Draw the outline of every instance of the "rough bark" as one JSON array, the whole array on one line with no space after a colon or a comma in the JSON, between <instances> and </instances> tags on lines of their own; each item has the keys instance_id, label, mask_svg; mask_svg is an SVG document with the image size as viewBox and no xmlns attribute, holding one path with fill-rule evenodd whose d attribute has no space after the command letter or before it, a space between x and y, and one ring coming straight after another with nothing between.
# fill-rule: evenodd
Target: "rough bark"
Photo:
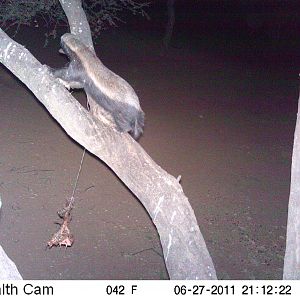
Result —
<instances>
[{"instance_id":1,"label":"rough bark","mask_svg":"<svg viewBox=\"0 0 300 300\"><path fill-rule=\"evenodd\" d=\"M70 28L70 32L75 35L87 46L92 50L94 50L91 34L90 26L89 26L86 15L82 7L82 1L80 0L59 0L62 7L67 17Z\"/></svg>"},{"instance_id":2,"label":"rough bark","mask_svg":"<svg viewBox=\"0 0 300 300\"><path fill-rule=\"evenodd\" d=\"M283 279L291 280L296 279L300 279L300 97L299 95L298 106L298 111L295 131L294 136L294 142L292 158L291 177L290 194L289 198L288 217L287 228L286 249L284 261Z\"/></svg>"},{"instance_id":3,"label":"rough bark","mask_svg":"<svg viewBox=\"0 0 300 300\"><path fill-rule=\"evenodd\" d=\"M138 143L133 140L127 133L120 133L105 120L95 120L49 72L47 67L42 65L22 46L16 43L0 29L0 61L32 91L38 99L63 128L68 135L108 165L128 188L133 192L145 207L153 221L159 233L166 265L169 275L171 279L216 279L216 273L210 256L193 211L178 181L157 165ZM72 1L60 1L69 8Z\"/></svg>"}]
</instances>

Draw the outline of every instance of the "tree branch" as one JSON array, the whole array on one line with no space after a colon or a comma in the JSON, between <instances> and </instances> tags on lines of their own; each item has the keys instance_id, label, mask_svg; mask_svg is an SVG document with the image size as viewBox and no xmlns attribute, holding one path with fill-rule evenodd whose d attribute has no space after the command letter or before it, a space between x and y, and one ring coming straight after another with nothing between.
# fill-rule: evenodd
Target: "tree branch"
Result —
<instances>
[{"instance_id":1,"label":"tree branch","mask_svg":"<svg viewBox=\"0 0 300 300\"><path fill-rule=\"evenodd\" d=\"M67 17L70 28L70 32L75 35L87 46L92 50L94 51L90 27L85 13L82 7L82 1L80 0L59 0L60 3Z\"/></svg>"},{"instance_id":2,"label":"tree branch","mask_svg":"<svg viewBox=\"0 0 300 300\"><path fill-rule=\"evenodd\" d=\"M138 143L133 140L127 133L121 133L104 121L94 119L49 72L47 67L40 64L30 53L27 49L12 40L0 29L0 61L32 91L38 99L71 137L80 144L107 164L130 190L137 196L148 212L157 228L160 238L167 269L171 279L217 279L214 266L199 228L193 211L178 181L157 165ZM74 1L63 1L70 3ZM75 0L76 3L81 1Z\"/></svg>"}]
</instances>

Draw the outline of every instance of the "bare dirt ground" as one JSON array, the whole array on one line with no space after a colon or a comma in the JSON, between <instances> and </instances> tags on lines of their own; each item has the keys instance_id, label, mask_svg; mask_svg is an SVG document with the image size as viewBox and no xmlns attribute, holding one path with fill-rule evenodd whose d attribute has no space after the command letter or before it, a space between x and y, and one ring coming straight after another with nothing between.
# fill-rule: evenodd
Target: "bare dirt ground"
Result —
<instances>
[{"instance_id":1,"label":"bare dirt ground","mask_svg":"<svg viewBox=\"0 0 300 300\"><path fill-rule=\"evenodd\" d=\"M171 48L166 56L160 56L159 38L120 30L103 33L96 51L105 64L132 84L140 98L146 117L146 128L140 143L155 161L174 176L181 175L183 188L194 210L220 279L280 279L282 275L290 178L290 167L297 101L297 71L278 60L275 65L262 60L255 64L255 52L240 56L215 48L213 39L202 47L195 48L184 42ZM0 192L3 204L0 221L0 242L25 279L168 279L157 233L148 215L139 202L103 163L91 155L86 155L76 194L76 201L71 228L75 236L75 243L70 249L56 248L45 250L46 243L58 227L53 223L59 220L56 213L71 195L83 149L68 137L27 88L2 67L0 73ZM39 60L52 66L61 66L66 60L58 55L58 41L50 41L48 48L42 48L45 39L40 29L31 29L17 35L16 40L28 47ZM79 100L84 104L84 93L74 93ZM236 54L243 53L235 45Z\"/></svg>"}]
</instances>

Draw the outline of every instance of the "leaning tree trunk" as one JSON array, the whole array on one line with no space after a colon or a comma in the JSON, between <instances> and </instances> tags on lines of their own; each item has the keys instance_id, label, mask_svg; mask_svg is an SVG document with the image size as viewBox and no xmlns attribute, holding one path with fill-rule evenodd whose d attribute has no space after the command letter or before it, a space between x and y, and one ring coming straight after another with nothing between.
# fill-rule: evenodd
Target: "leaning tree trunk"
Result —
<instances>
[{"instance_id":1,"label":"leaning tree trunk","mask_svg":"<svg viewBox=\"0 0 300 300\"><path fill-rule=\"evenodd\" d=\"M69 135L76 141L107 164L132 192L137 196L148 212L158 231L160 238L167 270L171 279L217 279L214 266L199 228L193 211L185 195L179 182L156 164L137 142L133 140L129 134L118 132L115 128L100 120L95 120L49 72L47 68L39 63L30 53L27 49L13 41L0 28L0 61L29 88ZM60 0L64 8L66 4L69 8L76 3L78 8L78 0L72 1ZM74 26L81 26L81 20L72 20ZM79 18L81 14L74 14L72 18ZM73 28L72 33L81 30Z\"/></svg>"},{"instance_id":2,"label":"leaning tree trunk","mask_svg":"<svg viewBox=\"0 0 300 300\"><path fill-rule=\"evenodd\" d=\"M294 142L292 158L291 176L290 195L289 200L287 229L286 250L285 254L284 263L283 279L300 279L300 97L299 95L298 106L298 111L295 131L294 136Z\"/></svg>"}]
</instances>

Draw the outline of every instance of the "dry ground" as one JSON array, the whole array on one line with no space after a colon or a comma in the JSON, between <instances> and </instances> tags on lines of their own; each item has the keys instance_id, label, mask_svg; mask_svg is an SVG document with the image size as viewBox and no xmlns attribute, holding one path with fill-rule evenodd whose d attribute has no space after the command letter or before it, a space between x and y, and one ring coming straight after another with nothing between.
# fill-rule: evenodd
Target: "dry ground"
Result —
<instances>
[{"instance_id":1,"label":"dry ground","mask_svg":"<svg viewBox=\"0 0 300 300\"><path fill-rule=\"evenodd\" d=\"M275 67L265 62L246 59L214 48L213 41L208 41L207 46L192 47L186 43L170 50L167 56L160 56L159 37L117 30L104 33L96 51L105 64L132 84L138 94L146 116L146 128L140 143L156 162L174 176L181 175L183 188L194 210L220 279L280 279L282 274L290 177L290 168L297 99L297 71L277 63ZM83 149L69 138L25 86L2 68L0 72L0 192L3 204L0 221L0 243L26 279L168 279L157 234L149 217L139 202L103 163L91 155L86 155L76 194L76 203L71 228L75 236L75 243L70 249L56 248L45 250L46 243L57 228L53 221L59 221L56 212L71 194ZM66 61L57 54L58 41L51 41L47 48L43 48L43 32L38 29L29 29L17 35L16 40L27 46L42 62L59 67ZM83 92L74 94L83 104L85 100Z\"/></svg>"}]
</instances>

